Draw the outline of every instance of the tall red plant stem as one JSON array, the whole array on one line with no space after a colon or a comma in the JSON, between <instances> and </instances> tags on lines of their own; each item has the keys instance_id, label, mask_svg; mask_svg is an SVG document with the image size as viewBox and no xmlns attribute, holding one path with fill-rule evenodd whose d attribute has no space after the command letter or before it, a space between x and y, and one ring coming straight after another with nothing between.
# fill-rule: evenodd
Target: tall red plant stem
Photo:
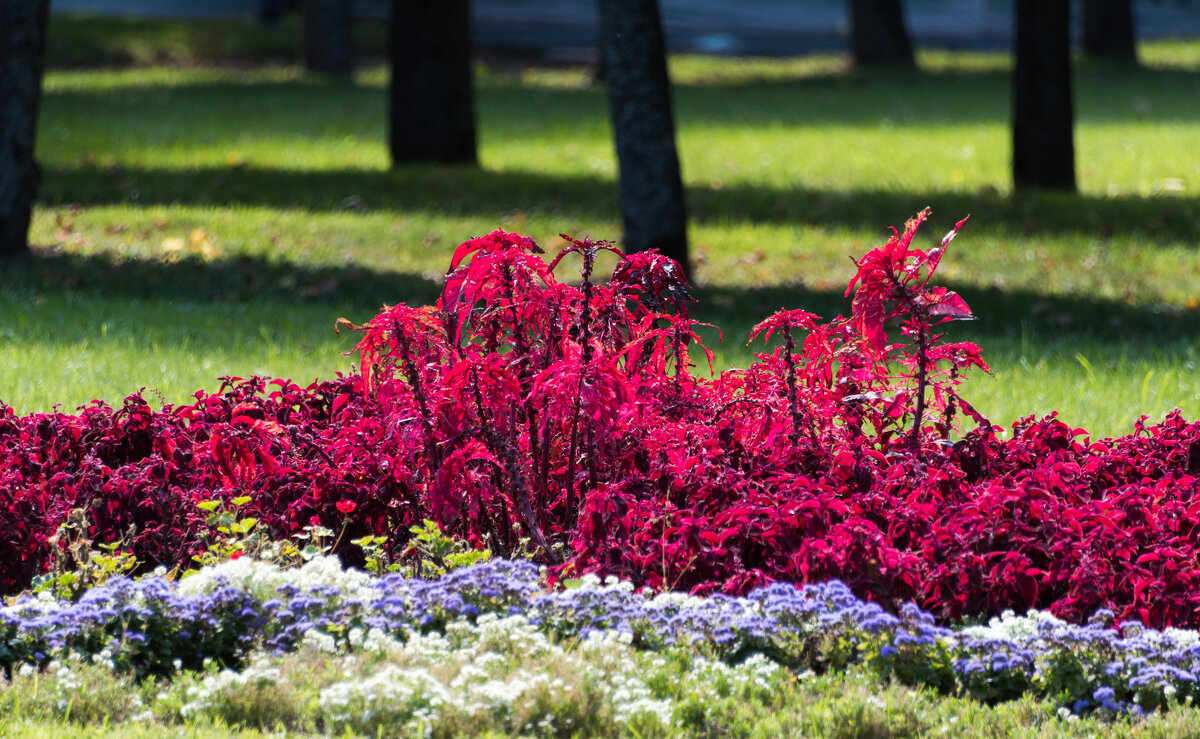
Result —
<instances>
[{"instance_id":1,"label":"tall red plant stem","mask_svg":"<svg viewBox=\"0 0 1200 739\"><path fill-rule=\"evenodd\" d=\"M672 338L672 349L675 365L675 372L674 383L677 399L682 400L683 390L683 383L685 368L685 338L681 321L676 320L673 327Z\"/></svg>"},{"instance_id":2,"label":"tall red plant stem","mask_svg":"<svg viewBox=\"0 0 1200 739\"><path fill-rule=\"evenodd\" d=\"M917 383L913 425L908 437L909 446L920 458L920 436L926 404L926 390L928 383L928 354L930 346L929 316L927 311L917 304L912 296L924 287L924 283L914 287L901 281L893 270L889 269L886 273L894 294L917 331L916 378Z\"/></svg>"},{"instance_id":3,"label":"tall red plant stem","mask_svg":"<svg viewBox=\"0 0 1200 739\"><path fill-rule=\"evenodd\" d=\"M401 327L397 319L393 319L393 334L401 354L402 365L418 405L422 428L424 445L429 464L429 474L432 479L440 467L440 454L434 439L434 428L426 394L420 374L412 358L412 352L407 336Z\"/></svg>"},{"instance_id":4,"label":"tall red plant stem","mask_svg":"<svg viewBox=\"0 0 1200 739\"><path fill-rule=\"evenodd\" d=\"M531 367L533 360L517 307L512 270L510 265L506 263L502 269L502 275L512 334L518 362L517 375L523 392L528 390L527 381L533 371ZM535 464L540 457L536 407L531 403L521 404L519 410L525 421L531 458ZM548 498L547 482L544 475L537 475L533 480L539 510L544 510Z\"/></svg>"},{"instance_id":5,"label":"tall red plant stem","mask_svg":"<svg viewBox=\"0 0 1200 739\"><path fill-rule=\"evenodd\" d=\"M918 326L917 341L917 384L916 403L914 411L915 416L909 439L910 446L919 458L920 446L920 435L926 403L925 397L926 387L928 383L928 366L929 328L924 316L918 313L913 317Z\"/></svg>"},{"instance_id":6,"label":"tall red plant stem","mask_svg":"<svg viewBox=\"0 0 1200 739\"><path fill-rule=\"evenodd\" d=\"M785 339L786 363L786 378L789 406L792 424L792 430L790 436L790 440L793 446L798 446L802 419L799 409L798 400L797 380L793 360L795 349L795 344L790 324L784 324L783 331Z\"/></svg>"},{"instance_id":7,"label":"tall red plant stem","mask_svg":"<svg viewBox=\"0 0 1200 739\"><path fill-rule=\"evenodd\" d=\"M567 519L572 527L576 520L576 503L574 494L576 458L578 451L578 429L584 386L592 359L591 332L591 305L593 286L590 279L596 254L596 248L589 243L583 250L583 265L581 270L582 284L582 301L580 321L581 363L579 380L573 405L569 435L569 446L565 502Z\"/></svg>"},{"instance_id":8,"label":"tall red plant stem","mask_svg":"<svg viewBox=\"0 0 1200 739\"><path fill-rule=\"evenodd\" d=\"M513 501L531 536L541 549L548 560L555 563L559 561L557 553L552 550L539 524L531 505L529 490L522 473L515 445L510 438L497 432L494 420L486 410L480 390L477 369L471 367L471 383L473 400L480 423L480 430L493 454L498 454L502 459L505 471L509 481Z\"/></svg>"}]
</instances>

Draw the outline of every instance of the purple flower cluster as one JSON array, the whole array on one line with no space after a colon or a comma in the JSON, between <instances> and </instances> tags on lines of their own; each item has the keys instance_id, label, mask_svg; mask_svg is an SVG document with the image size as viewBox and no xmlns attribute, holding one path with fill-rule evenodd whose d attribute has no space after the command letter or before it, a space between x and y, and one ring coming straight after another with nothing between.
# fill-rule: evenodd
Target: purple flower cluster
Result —
<instances>
[{"instance_id":1,"label":"purple flower cluster","mask_svg":"<svg viewBox=\"0 0 1200 739\"><path fill-rule=\"evenodd\" d=\"M74 652L87 659L99 654L120 669L142 677L201 667L208 658L229 667L239 667L253 648L279 653L295 649L309 629L327 633L347 649L349 630L376 628L403 640L409 633L436 631L458 618L473 620L484 614L521 615L560 637L585 637L593 631L626 632L640 648L703 648L732 661L758 651L792 667L825 670L860 662L901 680L992 702L1028 694L1059 700L1076 712L1102 711L1136 714L1200 695L1200 640L1195 633L1175 630L1156 631L1132 624L1114 628L1110 614L1100 613L1086 626L1067 624L1045 614L1005 615L987 625L954 631L937 625L932 616L912 604L891 615L877 604L860 601L839 581L799 586L775 583L742 597L636 593L628 583L602 583L592 575L549 592L540 585L540 568L527 561L491 560L429 581L388 575L355 592L328 583L303 587L288 582L273 589L277 597L262 599L217 575L205 592L186 594L162 578L116 579L87 593L75 604L28 598L0 610L0 664L9 672L19 663L41 664Z\"/></svg>"},{"instance_id":2,"label":"purple flower cluster","mask_svg":"<svg viewBox=\"0 0 1200 739\"><path fill-rule=\"evenodd\" d=\"M511 614L524 613L539 588L540 569L530 561L494 559L478 565L453 570L435 580L412 579L393 574L380 579L377 584L378 596L371 605L367 624L391 631L409 629L430 630L440 628L446 623L461 617L474 618L483 613Z\"/></svg>"},{"instance_id":3,"label":"purple flower cluster","mask_svg":"<svg viewBox=\"0 0 1200 739\"><path fill-rule=\"evenodd\" d=\"M277 653L293 650L309 629L329 633L342 640L350 627L376 627L402 638L410 630L430 631L461 617L473 618L483 613L524 613L538 588L539 568L530 562L497 560L482 566L456 570L434 581L388 576L375 582L375 598L363 603L332 584L303 587L288 583L275 588L275 597L259 601L246 590L218 578L216 586L201 593L180 594L172 584L156 576L135 580L117 578L88 592L75 604L26 597L0 611L0 664L8 675L18 663L45 664L56 655L75 653L87 658L105 654L116 668L139 676L168 675L175 669L200 669L207 658L236 669L254 647Z\"/></svg>"},{"instance_id":4,"label":"purple flower cluster","mask_svg":"<svg viewBox=\"0 0 1200 739\"><path fill-rule=\"evenodd\" d=\"M135 581L121 577L85 593L76 603L64 603L28 598L0 611L0 663L8 675L16 663L44 664L55 655L77 654L86 658L107 654L116 668L141 678L153 675L168 675L177 668L199 669L207 658L235 666L255 644L268 614L248 593L233 587L220 587L202 597L178 595L167 581L154 577Z\"/></svg>"},{"instance_id":5,"label":"purple flower cluster","mask_svg":"<svg viewBox=\"0 0 1200 739\"><path fill-rule=\"evenodd\" d=\"M325 585L302 589L294 585L288 584L276 588L279 597L262 602L263 625L257 636L268 651L276 653L291 651L299 644L305 632L311 629L322 631L336 631L363 624L363 605L354 599L345 599L340 587Z\"/></svg>"},{"instance_id":6,"label":"purple flower cluster","mask_svg":"<svg viewBox=\"0 0 1200 739\"><path fill-rule=\"evenodd\" d=\"M1042 614L1020 618L1009 615L992 621L989 626L961 630L954 635L954 668L968 694L987 700L1007 699L1031 690L1041 695L1064 696L1075 712L1095 710L1137 714L1183 700L1200 698L1200 640L1196 632L1169 629L1158 631L1130 622L1117 627L1110 625L1112 614L1101 611L1086 625L1069 624Z\"/></svg>"},{"instance_id":7,"label":"purple flower cluster","mask_svg":"<svg viewBox=\"0 0 1200 739\"><path fill-rule=\"evenodd\" d=\"M632 634L635 643L647 647L703 643L731 660L752 652L763 652L792 667L838 668L858 659L859 647L887 632L893 639L929 643L947 631L926 620L897 617L886 612L879 604L859 601L843 583L835 581L801 586L779 583L760 588L743 597L717 595L701 598L671 594L649 597L622 585L599 587L592 581L574 589L537 593L530 605L530 619L561 635L585 636L593 630L615 630Z\"/></svg>"}]
</instances>

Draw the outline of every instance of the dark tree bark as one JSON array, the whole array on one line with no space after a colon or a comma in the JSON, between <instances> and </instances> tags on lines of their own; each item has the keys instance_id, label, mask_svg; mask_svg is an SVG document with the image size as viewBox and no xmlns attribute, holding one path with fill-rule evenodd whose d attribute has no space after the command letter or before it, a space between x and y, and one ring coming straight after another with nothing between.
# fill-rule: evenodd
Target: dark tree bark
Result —
<instances>
[{"instance_id":1,"label":"dark tree bark","mask_svg":"<svg viewBox=\"0 0 1200 739\"><path fill-rule=\"evenodd\" d=\"M1132 5L1132 0L1083 0L1083 49L1086 55L1093 57L1128 63L1136 63L1136 37Z\"/></svg>"},{"instance_id":2,"label":"dark tree bark","mask_svg":"<svg viewBox=\"0 0 1200 739\"><path fill-rule=\"evenodd\" d=\"M601 42L619 172L618 192L624 225L624 241L627 251L634 252L655 249L679 262L686 270L688 263L685 205L675 135L663 33L657 0L599 0Z\"/></svg>"},{"instance_id":3,"label":"dark tree bark","mask_svg":"<svg viewBox=\"0 0 1200 739\"><path fill-rule=\"evenodd\" d=\"M868 66L914 67L915 63L912 45L905 21L901 0L849 0L852 50L855 66Z\"/></svg>"},{"instance_id":4,"label":"dark tree bark","mask_svg":"<svg viewBox=\"0 0 1200 739\"><path fill-rule=\"evenodd\" d=\"M354 70L352 31L351 0L304 0L302 16L302 43L305 67L308 71L344 77L350 76Z\"/></svg>"},{"instance_id":5,"label":"dark tree bark","mask_svg":"<svg viewBox=\"0 0 1200 739\"><path fill-rule=\"evenodd\" d=\"M259 25L266 27L274 27L280 24L287 9L285 0L259 0L259 5L257 15Z\"/></svg>"},{"instance_id":6,"label":"dark tree bark","mask_svg":"<svg viewBox=\"0 0 1200 739\"><path fill-rule=\"evenodd\" d=\"M1016 0L1016 16L1013 127L1013 178L1016 189L1039 188L1076 190L1073 136L1073 101L1070 54L1069 0Z\"/></svg>"},{"instance_id":7,"label":"dark tree bark","mask_svg":"<svg viewBox=\"0 0 1200 739\"><path fill-rule=\"evenodd\" d=\"M34 159L34 148L45 56L45 36L49 0L0 0L0 258L21 256L28 253L28 234L34 201L40 182L40 171Z\"/></svg>"},{"instance_id":8,"label":"dark tree bark","mask_svg":"<svg viewBox=\"0 0 1200 739\"><path fill-rule=\"evenodd\" d=\"M391 38L392 70L390 109L390 148L393 166L408 163L452 163L473 164L477 162L471 52L470 1L466 0L394 0Z\"/></svg>"}]
</instances>

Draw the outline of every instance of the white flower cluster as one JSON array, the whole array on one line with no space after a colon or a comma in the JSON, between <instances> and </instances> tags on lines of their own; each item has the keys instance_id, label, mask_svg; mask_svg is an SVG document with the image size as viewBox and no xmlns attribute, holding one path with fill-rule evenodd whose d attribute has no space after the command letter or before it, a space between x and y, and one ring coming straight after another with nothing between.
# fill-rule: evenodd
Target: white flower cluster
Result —
<instances>
[{"instance_id":1,"label":"white flower cluster","mask_svg":"<svg viewBox=\"0 0 1200 739\"><path fill-rule=\"evenodd\" d=\"M303 633L301 641L301 648L328 654L339 654L341 651L338 645L335 637L330 634L313 629L308 629Z\"/></svg>"},{"instance_id":2,"label":"white flower cluster","mask_svg":"<svg viewBox=\"0 0 1200 739\"><path fill-rule=\"evenodd\" d=\"M691 670L687 674L688 687L695 693L712 698L724 698L733 695L743 695L750 691L766 692L772 689L784 679L784 668L761 654L753 654L737 666L732 666L722 661L698 657L693 661Z\"/></svg>"},{"instance_id":3,"label":"white flower cluster","mask_svg":"<svg viewBox=\"0 0 1200 739\"><path fill-rule=\"evenodd\" d=\"M677 591L664 591L653 596L649 601L649 605L654 608L660 608L677 607L682 610L689 609L697 609L704 606L706 602L704 598L691 595L685 592Z\"/></svg>"},{"instance_id":4,"label":"white flower cluster","mask_svg":"<svg viewBox=\"0 0 1200 739\"><path fill-rule=\"evenodd\" d=\"M305 593L314 588L333 587L340 589L345 600L366 604L372 601L378 592L372 587L373 577L367 573L352 569L343 569L338 557L321 555L313 558L298 568L281 568L276 564L249 557L243 557L204 567L195 574L185 578L178 584L178 592L182 597L209 593L222 582L248 592L260 602L278 598L278 587L290 585Z\"/></svg>"},{"instance_id":5,"label":"white flower cluster","mask_svg":"<svg viewBox=\"0 0 1200 739\"><path fill-rule=\"evenodd\" d=\"M634 585L629 581L623 581L616 577L611 575L602 580L597 575L589 573L579 577L576 590L580 592L595 592L601 594L621 592L634 592ZM652 595L647 602L653 608L677 607L681 609L693 609L702 607L707 603L706 599L679 591L665 591Z\"/></svg>"},{"instance_id":6,"label":"white flower cluster","mask_svg":"<svg viewBox=\"0 0 1200 739\"><path fill-rule=\"evenodd\" d=\"M264 655L260 655L255 661L240 672L228 669L204 677L200 683L189 686L186 691L188 700L182 707L180 712L185 717L210 713L212 709L248 686L261 686L277 684L285 681L278 666L269 658Z\"/></svg>"},{"instance_id":7,"label":"white flower cluster","mask_svg":"<svg viewBox=\"0 0 1200 739\"><path fill-rule=\"evenodd\" d=\"M48 671L53 677L54 690L56 699L56 705L59 711L66 712L69 708L74 698L78 693L82 685L82 681L77 673L67 666L57 660L53 660L48 666Z\"/></svg>"},{"instance_id":8,"label":"white flower cluster","mask_svg":"<svg viewBox=\"0 0 1200 739\"><path fill-rule=\"evenodd\" d=\"M475 626L463 621L457 622L460 638L469 636L471 646L466 647L473 656L490 652L507 657L538 657L551 654L558 655L563 651L551 642L544 634L523 615L517 615L501 618L494 614L485 614L479 618Z\"/></svg>"},{"instance_id":9,"label":"white flower cluster","mask_svg":"<svg viewBox=\"0 0 1200 739\"><path fill-rule=\"evenodd\" d=\"M339 680L321 689L319 703L323 718L336 732L425 734L436 724L446 721L518 732L571 730L571 707L581 708L598 699L617 726L634 720L673 725L675 705L649 688L656 675L663 684L679 679L662 655L642 652L630 646L630 635L613 631L595 632L572 646L554 642L523 616L500 617L483 615L476 623L457 619L446 626L444 633L412 634L402 643L375 631L351 638L363 647L340 659ZM779 679L779 667L763 656L754 656L735 668L716 661L696 659L694 674L686 676L685 693L724 697L748 688L767 689ZM337 648L314 633L306 637L299 658L321 658Z\"/></svg>"},{"instance_id":10,"label":"white flower cluster","mask_svg":"<svg viewBox=\"0 0 1200 739\"><path fill-rule=\"evenodd\" d=\"M1193 646L1200 642L1200 631L1196 630L1190 630L1168 627L1162 630L1162 635L1172 643L1175 647L1184 648Z\"/></svg>"},{"instance_id":11,"label":"white flower cluster","mask_svg":"<svg viewBox=\"0 0 1200 739\"><path fill-rule=\"evenodd\" d=\"M40 591L33 597L24 597L10 605L0 605L0 615L15 620L27 619L32 620L42 617L49 616L63 608L65 604L57 601L51 593L46 591Z\"/></svg>"},{"instance_id":12,"label":"white flower cluster","mask_svg":"<svg viewBox=\"0 0 1200 739\"><path fill-rule=\"evenodd\" d=\"M379 672L365 678L357 678L335 683L321 690L319 704L327 719L333 726L350 728L361 733L376 734L386 727L389 733L395 733L396 727L403 727L404 735L421 735L429 732L442 706L450 702L450 694L446 687L425 668L403 668L393 665L388 665Z\"/></svg>"},{"instance_id":13,"label":"white flower cluster","mask_svg":"<svg viewBox=\"0 0 1200 739\"><path fill-rule=\"evenodd\" d=\"M543 693L553 696L566 691L567 685L561 678L542 673L534 673L521 669L493 677L490 671L467 664L451 683L451 687L457 689L460 700L459 706L466 714L474 716L490 716L505 720L512 718L524 699L532 694Z\"/></svg>"},{"instance_id":14,"label":"white flower cluster","mask_svg":"<svg viewBox=\"0 0 1200 739\"><path fill-rule=\"evenodd\" d=\"M584 674L595 679L601 694L613 704L616 720L620 723L625 723L638 716L646 714L657 717L660 723L671 726L673 707L669 701L656 699L644 678L655 665L646 663L646 655L639 654L629 647L631 639L630 634L611 631L590 633L578 646L579 656L583 658L582 670Z\"/></svg>"},{"instance_id":15,"label":"white flower cluster","mask_svg":"<svg viewBox=\"0 0 1200 739\"><path fill-rule=\"evenodd\" d=\"M1006 610L998 617L994 617L984 626L975 626L963 628L959 633L964 637L983 639L995 639L1016 640L1036 637L1039 632L1039 625L1044 623L1060 626L1066 623L1046 611L1031 610L1022 616L1017 616L1013 610Z\"/></svg>"},{"instance_id":16,"label":"white flower cluster","mask_svg":"<svg viewBox=\"0 0 1200 739\"><path fill-rule=\"evenodd\" d=\"M993 617L985 626L965 627L956 635L960 638L997 639L1020 641L1038 638L1042 624L1058 627L1070 626L1047 611L1031 610L1022 616L1018 616L1011 610L1006 610L998 617ZM1125 636L1135 636L1163 650L1186 648L1200 643L1200 631L1168 627L1161 630L1148 629L1135 622L1126 622L1123 626Z\"/></svg>"}]
</instances>

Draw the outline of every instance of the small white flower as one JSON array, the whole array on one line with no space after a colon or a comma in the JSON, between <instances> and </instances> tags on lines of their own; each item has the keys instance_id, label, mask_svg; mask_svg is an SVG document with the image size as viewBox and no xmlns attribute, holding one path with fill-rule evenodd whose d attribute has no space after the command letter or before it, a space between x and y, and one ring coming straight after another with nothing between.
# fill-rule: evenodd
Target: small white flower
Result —
<instances>
[{"instance_id":1,"label":"small white flower","mask_svg":"<svg viewBox=\"0 0 1200 739\"><path fill-rule=\"evenodd\" d=\"M301 648L323 653L332 654L338 654L340 651L338 647L336 639L331 635L314 629L308 629L303 633L301 641Z\"/></svg>"}]
</instances>

